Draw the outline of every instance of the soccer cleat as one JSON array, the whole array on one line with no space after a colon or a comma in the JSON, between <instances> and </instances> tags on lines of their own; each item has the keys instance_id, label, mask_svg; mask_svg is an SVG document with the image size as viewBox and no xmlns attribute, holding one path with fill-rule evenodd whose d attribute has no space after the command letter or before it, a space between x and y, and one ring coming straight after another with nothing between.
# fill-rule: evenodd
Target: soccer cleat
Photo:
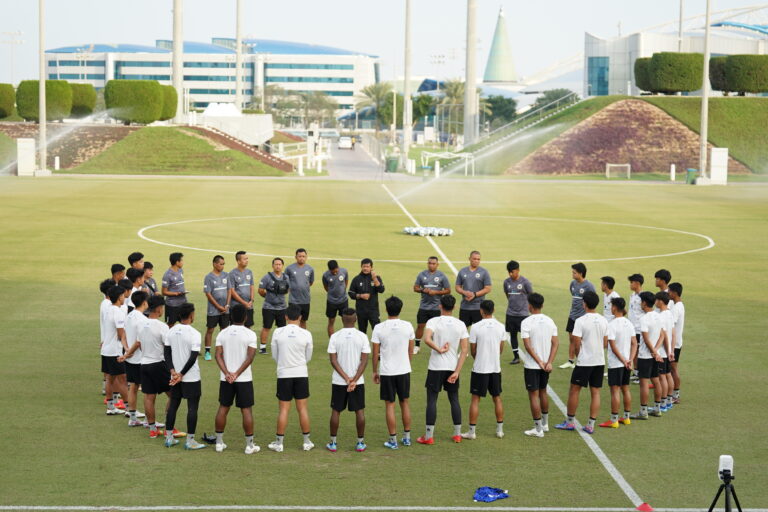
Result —
<instances>
[{"instance_id":1,"label":"soccer cleat","mask_svg":"<svg viewBox=\"0 0 768 512\"><path fill-rule=\"evenodd\" d=\"M396 450L400 447L399 446L397 442L386 441L385 443L384 441L384 446L392 450Z\"/></svg>"},{"instance_id":2,"label":"soccer cleat","mask_svg":"<svg viewBox=\"0 0 768 512\"><path fill-rule=\"evenodd\" d=\"M649 416L648 413L642 414L644 413L639 412L637 413L631 414L630 417L631 419L640 420L647 420Z\"/></svg>"},{"instance_id":3,"label":"soccer cleat","mask_svg":"<svg viewBox=\"0 0 768 512\"><path fill-rule=\"evenodd\" d=\"M303 447L302 445L304 451L308 451L312 450L315 446L311 441L310 441L303 443Z\"/></svg>"},{"instance_id":4,"label":"soccer cleat","mask_svg":"<svg viewBox=\"0 0 768 512\"><path fill-rule=\"evenodd\" d=\"M336 452L337 450L337 444L334 442L330 442L326 444L326 449L331 452Z\"/></svg>"},{"instance_id":5,"label":"soccer cleat","mask_svg":"<svg viewBox=\"0 0 768 512\"><path fill-rule=\"evenodd\" d=\"M460 437L463 439L474 440L475 440L477 436L476 435L475 433L465 432L466 433L461 433Z\"/></svg>"},{"instance_id":6,"label":"soccer cleat","mask_svg":"<svg viewBox=\"0 0 768 512\"><path fill-rule=\"evenodd\" d=\"M268 448L269 449L278 453L283 452L283 444L276 441L274 441L269 443Z\"/></svg>"},{"instance_id":7,"label":"soccer cleat","mask_svg":"<svg viewBox=\"0 0 768 512\"><path fill-rule=\"evenodd\" d=\"M146 417L146 414L143 413L139 411L136 411L136 417L142 419Z\"/></svg>"},{"instance_id":8,"label":"soccer cleat","mask_svg":"<svg viewBox=\"0 0 768 512\"><path fill-rule=\"evenodd\" d=\"M206 447L206 445L198 442L194 439L188 439L185 444L184 448L186 449L184 450L198 450L202 449Z\"/></svg>"},{"instance_id":9,"label":"soccer cleat","mask_svg":"<svg viewBox=\"0 0 768 512\"><path fill-rule=\"evenodd\" d=\"M223 443L216 443L215 446L215 451L218 453L220 453L224 451L227 447L227 445L226 444L222 442Z\"/></svg>"},{"instance_id":10,"label":"soccer cleat","mask_svg":"<svg viewBox=\"0 0 768 512\"><path fill-rule=\"evenodd\" d=\"M417 438L417 442L420 444L429 445L433 445L434 443L434 438L432 437L428 438L428 439L423 436Z\"/></svg>"},{"instance_id":11,"label":"soccer cleat","mask_svg":"<svg viewBox=\"0 0 768 512\"><path fill-rule=\"evenodd\" d=\"M453 437L452 435L452 440L456 443L460 443L462 440L462 436L460 435L454 435Z\"/></svg>"},{"instance_id":12,"label":"soccer cleat","mask_svg":"<svg viewBox=\"0 0 768 512\"><path fill-rule=\"evenodd\" d=\"M662 413L664 413L668 412L669 408L667 406L663 405L659 407L659 411Z\"/></svg>"},{"instance_id":13,"label":"soccer cleat","mask_svg":"<svg viewBox=\"0 0 768 512\"><path fill-rule=\"evenodd\" d=\"M121 399L114 403L116 408L121 409L126 409L126 406L123 400Z\"/></svg>"},{"instance_id":14,"label":"soccer cleat","mask_svg":"<svg viewBox=\"0 0 768 512\"><path fill-rule=\"evenodd\" d=\"M613 422L609 420L599 424L599 427L608 428L619 428L619 421Z\"/></svg>"},{"instance_id":15,"label":"soccer cleat","mask_svg":"<svg viewBox=\"0 0 768 512\"><path fill-rule=\"evenodd\" d=\"M204 360L206 361L210 361L212 359L210 351L206 351L204 355Z\"/></svg>"},{"instance_id":16,"label":"soccer cleat","mask_svg":"<svg viewBox=\"0 0 768 512\"><path fill-rule=\"evenodd\" d=\"M363 452L366 450L367 446L364 442L360 441L358 443L357 441L355 448L356 452Z\"/></svg>"},{"instance_id":17,"label":"soccer cleat","mask_svg":"<svg viewBox=\"0 0 768 512\"><path fill-rule=\"evenodd\" d=\"M166 438L164 445L165 447L170 448L180 443L179 442L179 441L175 439L168 439Z\"/></svg>"},{"instance_id":18,"label":"soccer cleat","mask_svg":"<svg viewBox=\"0 0 768 512\"><path fill-rule=\"evenodd\" d=\"M114 408L112 409L107 409L106 412L107 415L119 415L124 414L119 410Z\"/></svg>"},{"instance_id":19,"label":"soccer cleat","mask_svg":"<svg viewBox=\"0 0 768 512\"><path fill-rule=\"evenodd\" d=\"M411 445L411 439L409 438L402 438L401 440L401 444L406 447L410 447Z\"/></svg>"},{"instance_id":20,"label":"soccer cleat","mask_svg":"<svg viewBox=\"0 0 768 512\"><path fill-rule=\"evenodd\" d=\"M593 427L587 426L583 426L582 429L582 431L588 434L592 435L594 432L594 431Z\"/></svg>"},{"instance_id":21,"label":"soccer cleat","mask_svg":"<svg viewBox=\"0 0 768 512\"><path fill-rule=\"evenodd\" d=\"M131 427L142 427L143 425L144 424L140 421L136 420L129 420L128 422L128 426Z\"/></svg>"},{"instance_id":22,"label":"soccer cleat","mask_svg":"<svg viewBox=\"0 0 768 512\"><path fill-rule=\"evenodd\" d=\"M524 435L532 437L536 437L540 438L544 437L544 432L540 431L535 428L532 429L524 431Z\"/></svg>"},{"instance_id":23,"label":"soccer cleat","mask_svg":"<svg viewBox=\"0 0 768 512\"><path fill-rule=\"evenodd\" d=\"M266 348L261 348L259 352L260 354L265 355L267 354L267 352Z\"/></svg>"},{"instance_id":24,"label":"soccer cleat","mask_svg":"<svg viewBox=\"0 0 768 512\"><path fill-rule=\"evenodd\" d=\"M245 448L244 453L248 455L260 452L260 446L256 445L247 445Z\"/></svg>"},{"instance_id":25,"label":"soccer cleat","mask_svg":"<svg viewBox=\"0 0 768 512\"><path fill-rule=\"evenodd\" d=\"M558 367L561 369L564 369L575 368L575 364L569 361L567 361Z\"/></svg>"},{"instance_id":26,"label":"soccer cleat","mask_svg":"<svg viewBox=\"0 0 768 512\"><path fill-rule=\"evenodd\" d=\"M574 423L570 423L566 420L565 419L562 423L555 425L556 429L572 431L575 430L575 425Z\"/></svg>"},{"instance_id":27,"label":"soccer cleat","mask_svg":"<svg viewBox=\"0 0 768 512\"><path fill-rule=\"evenodd\" d=\"M149 435L150 439L155 439L159 437L159 432L156 430L152 431L150 431Z\"/></svg>"},{"instance_id":28,"label":"soccer cleat","mask_svg":"<svg viewBox=\"0 0 768 512\"><path fill-rule=\"evenodd\" d=\"M673 398L673 404L680 404L681 402L680 403L680 398Z\"/></svg>"},{"instance_id":29,"label":"soccer cleat","mask_svg":"<svg viewBox=\"0 0 768 512\"><path fill-rule=\"evenodd\" d=\"M620 418L618 422L624 425L630 425L631 423L631 419L629 418Z\"/></svg>"},{"instance_id":30,"label":"soccer cleat","mask_svg":"<svg viewBox=\"0 0 768 512\"><path fill-rule=\"evenodd\" d=\"M515 357L510 363L511 365L515 365L520 364L521 361L519 357Z\"/></svg>"},{"instance_id":31,"label":"soccer cleat","mask_svg":"<svg viewBox=\"0 0 768 512\"><path fill-rule=\"evenodd\" d=\"M650 416L657 417L661 417L662 415L662 413L658 410L654 409L654 410L649 411L648 415Z\"/></svg>"},{"instance_id":32,"label":"soccer cleat","mask_svg":"<svg viewBox=\"0 0 768 512\"><path fill-rule=\"evenodd\" d=\"M543 432L548 433L549 431L549 426L548 424L544 424L542 428Z\"/></svg>"},{"instance_id":33,"label":"soccer cleat","mask_svg":"<svg viewBox=\"0 0 768 512\"><path fill-rule=\"evenodd\" d=\"M504 432L502 431L497 431L495 435L496 435L497 438L502 439L504 436Z\"/></svg>"},{"instance_id":34,"label":"soccer cleat","mask_svg":"<svg viewBox=\"0 0 768 512\"><path fill-rule=\"evenodd\" d=\"M667 405L667 411L671 410L673 408L674 404L674 402L669 402Z\"/></svg>"}]
</instances>

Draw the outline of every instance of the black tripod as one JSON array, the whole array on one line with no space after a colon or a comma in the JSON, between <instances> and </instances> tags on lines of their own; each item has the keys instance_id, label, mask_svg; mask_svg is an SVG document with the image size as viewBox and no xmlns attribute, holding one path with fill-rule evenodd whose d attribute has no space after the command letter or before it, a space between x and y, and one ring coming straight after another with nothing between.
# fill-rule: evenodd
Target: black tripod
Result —
<instances>
[{"instance_id":1,"label":"black tripod","mask_svg":"<svg viewBox=\"0 0 768 512\"><path fill-rule=\"evenodd\" d=\"M738 510L738 512L743 512L741 507L733 485L731 481L736 478L732 476L730 471L726 470L722 472L722 483L708 511L712 512L721 494L725 491L725 512L732 512L731 497L732 495L735 502Z\"/></svg>"}]
</instances>

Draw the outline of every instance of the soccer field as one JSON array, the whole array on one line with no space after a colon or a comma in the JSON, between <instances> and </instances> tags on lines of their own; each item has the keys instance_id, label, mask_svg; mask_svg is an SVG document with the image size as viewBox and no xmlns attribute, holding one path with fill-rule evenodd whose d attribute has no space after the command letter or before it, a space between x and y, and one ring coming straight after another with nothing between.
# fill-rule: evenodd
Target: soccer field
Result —
<instances>
[{"instance_id":1,"label":"soccer field","mask_svg":"<svg viewBox=\"0 0 768 512\"><path fill-rule=\"evenodd\" d=\"M111 178L0 179L0 318L2 407L0 477L0 505L95 506L351 506L472 507L473 490L484 484L509 490L511 498L481 507L632 508L637 505L617 483L616 474L643 501L655 508L708 508L719 483L716 472L719 454L734 455L737 491L743 507L768 508L768 446L761 428L768 423L766 376L768 213L768 186L698 187L651 183L448 181L425 185L406 183L382 184L323 181ZM682 369L682 403L664 416L617 429L597 429L592 439L615 469L613 477L578 433L554 430L541 439L523 436L532 423L520 365L510 367L511 350L502 355L506 438L497 440L490 397L482 401L477 440L454 444L447 398L440 397L434 445L387 450L384 409L367 368L367 452L355 453L354 414L342 414L338 453L327 453L331 369L326 352L325 294L319 279L330 257L356 275L361 257L371 257L387 291L405 300L403 318L414 323L419 296L411 291L415 277L436 250L425 238L402 234L403 227L413 225L405 210L421 225L453 228L454 236L434 239L449 261L441 257L441 269L453 280L451 266L464 267L471 249L479 250L492 277L498 319L503 321L505 264L510 259L521 261L521 272L546 299L544 311L557 322L561 344L556 363L566 360L570 263L585 261L589 279L599 288L600 275L614 275L620 295L629 296L627 276L638 271L646 277L645 289L653 291L653 272L666 267L683 286L687 314ZM109 277L109 266L137 250L154 263L158 282L174 249L185 253L185 283L198 310L195 328L205 331L203 279L215 254L222 253L230 270L236 250L247 250L255 277L263 276L275 254L292 263L294 249L305 246L317 275L309 324L316 350L310 366L310 410L315 451L303 453L297 415L292 412L282 454L265 450L274 435L277 410L274 361L258 354L254 362L256 455L245 456L238 410L231 410L225 436L229 449L220 455L210 447L197 452L163 448L161 440L149 440L146 429L129 429L124 418L106 416L102 405L98 331L99 281ZM217 403L219 373L215 363L200 360L203 384L198 433L212 432ZM413 357L412 400L414 438L424 432L426 352ZM560 398L566 400L570 371L555 369L549 384ZM471 361L463 369L460 395L467 428ZM588 394L583 391L577 419L587 420ZM607 419L610 406L606 387L599 422ZM563 418L553 402L550 409L551 427ZM186 406L182 405L177 426L183 429ZM638 386L633 386L634 409L639 405Z\"/></svg>"}]
</instances>

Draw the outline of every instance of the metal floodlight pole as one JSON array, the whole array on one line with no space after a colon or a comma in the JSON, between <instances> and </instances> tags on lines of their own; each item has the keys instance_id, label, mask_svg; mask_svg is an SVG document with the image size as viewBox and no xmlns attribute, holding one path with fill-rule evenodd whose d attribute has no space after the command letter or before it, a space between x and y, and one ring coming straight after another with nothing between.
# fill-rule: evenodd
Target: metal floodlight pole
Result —
<instances>
[{"instance_id":1,"label":"metal floodlight pole","mask_svg":"<svg viewBox=\"0 0 768 512\"><path fill-rule=\"evenodd\" d=\"M703 77L700 130L700 145L699 166L700 176L707 179L708 143L708 108L710 87L709 78L710 42L710 19L711 13L710 4L710 0L707 0L706 5L704 48Z\"/></svg>"},{"instance_id":2,"label":"metal floodlight pole","mask_svg":"<svg viewBox=\"0 0 768 512\"><path fill-rule=\"evenodd\" d=\"M467 22L466 45L466 72L464 98L464 124L463 129L465 146L473 142L476 131L475 127L477 122L477 107L475 99L476 90L476 46L477 42L476 33L476 8L477 0L467 0Z\"/></svg>"},{"instance_id":3,"label":"metal floodlight pole","mask_svg":"<svg viewBox=\"0 0 768 512\"><path fill-rule=\"evenodd\" d=\"M177 101L176 122L180 122L183 115L183 19L182 14L183 0L173 0L173 34L172 57L172 84L177 93Z\"/></svg>"},{"instance_id":4,"label":"metal floodlight pole","mask_svg":"<svg viewBox=\"0 0 768 512\"><path fill-rule=\"evenodd\" d=\"M39 0L39 98L39 148L40 170L43 171L47 169L47 138L46 85L46 71L45 48L45 0Z\"/></svg>"},{"instance_id":5,"label":"metal floodlight pole","mask_svg":"<svg viewBox=\"0 0 768 512\"><path fill-rule=\"evenodd\" d=\"M402 162L406 165L408 158L409 148L412 138L412 116L411 79L411 0L405 0L405 16L404 71L404 94L403 129L402 154Z\"/></svg>"},{"instance_id":6,"label":"metal floodlight pole","mask_svg":"<svg viewBox=\"0 0 768 512\"><path fill-rule=\"evenodd\" d=\"M683 24L684 4L684 0L679 0L679 16L678 39L678 53L682 53L683 35Z\"/></svg>"},{"instance_id":7,"label":"metal floodlight pole","mask_svg":"<svg viewBox=\"0 0 768 512\"><path fill-rule=\"evenodd\" d=\"M242 11L241 0L236 0L236 56L235 89L235 104L238 109L242 109L242 40L241 25Z\"/></svg>"},{"instance_id":8,"label":"metal floodlight pole","mask_svg":"<svg viewBox=\"0 0 768 512\"><path fill-rule=\"evenodd\" d=\"M5 41L0 41L0 43L4 44L8 44L10 47L10 67L11 85L15 84L15 46L20 44L24 44L24 41L17 38L24 34L20 31L16 31L12 32L2 32L1 34L10 38Z\"/></svg>"},{"instance_id":9,"label":"metal floodlight pole","mask_svg":"<svg viewBox=\"0 0 768 512\"><path fill-rule=\"evenodd\" d=\"M397 94L396 90L393 90L393 98L392 121L392 143L396 145L396 123L397 107L396 102Z\"/></svg>"}]
</instances>

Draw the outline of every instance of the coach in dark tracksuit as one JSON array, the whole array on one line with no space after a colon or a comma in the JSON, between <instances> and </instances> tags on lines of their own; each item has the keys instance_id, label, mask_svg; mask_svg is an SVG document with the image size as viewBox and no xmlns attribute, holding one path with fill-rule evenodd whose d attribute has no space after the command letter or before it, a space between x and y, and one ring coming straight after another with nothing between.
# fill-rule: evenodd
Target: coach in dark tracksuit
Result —
<instances>
[{"instance_id":1,"label":"coach in dark tracksuit","mask_svg":"<svg viewBox=\"0 0 768 512\"><path fill-rule=\"evenodd\" d=\"M350 285L348 294L350 298L356 301L355 309L358 319L358 329L365 333L369 323L372 329L380 322L379 313L378 294L384 292L385 288L382 280L373 269L373 263L371 259L366 258L361 261L361 273L354 277Z\"/></svg>"}]
</instances>

